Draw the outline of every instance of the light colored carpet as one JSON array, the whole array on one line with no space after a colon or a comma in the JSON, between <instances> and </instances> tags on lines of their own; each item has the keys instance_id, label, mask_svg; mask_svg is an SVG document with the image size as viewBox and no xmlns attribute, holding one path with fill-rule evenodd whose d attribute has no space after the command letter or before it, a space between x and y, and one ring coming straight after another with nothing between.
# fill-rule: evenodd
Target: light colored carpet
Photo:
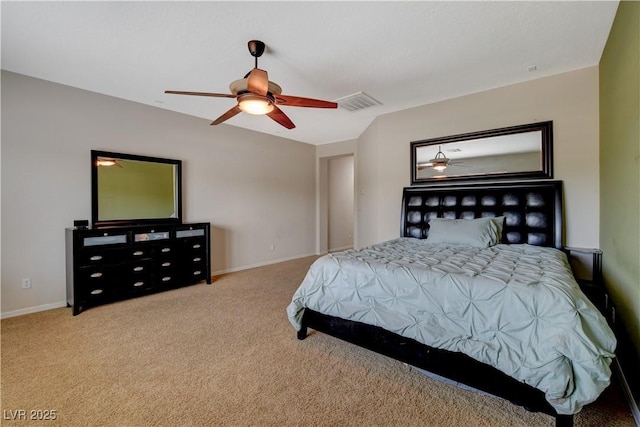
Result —
<instances>
[{"instance_id":1,"label":"light colored carpet","mask_svg":"<svg viewBox=\"0 0 640 427\"><path fill-rule=\"evenodd\" d=\"M320 333L314 333L305 340L298 341L284 311L314 257L297 260L216 277L212 285L203 284L90 309L75 317L65 308L2 320L1 372L3 425L129 426L553 426L553 419L547 415L530 413L503 400L467 391L429 378L406 365ZM576 416L576 426L634 426L633 420L618 389L612 386L593 404ZM6 419L19 410L56 410L56 421L41 422Z\"/></svg>"}]
</instances>

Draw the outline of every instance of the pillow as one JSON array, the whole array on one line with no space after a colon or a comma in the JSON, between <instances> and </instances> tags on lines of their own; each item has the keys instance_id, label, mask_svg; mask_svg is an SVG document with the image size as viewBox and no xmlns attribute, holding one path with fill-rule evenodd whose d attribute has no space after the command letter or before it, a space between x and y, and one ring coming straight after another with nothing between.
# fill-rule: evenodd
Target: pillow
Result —
<instances>
[{"instance_id":1,"label":"pillow","mask_svg":"<svg viewBox=\"0 0 640 427\"><path fill-rule=\"evenodd\" d=\"M489 219L496 225L498 233L498 241L495 243L497 244L501 243L503 239L503 231L505 220L505 216L501 216L497 217L487 218Z\"/></svg>"},{"instance_id":2,"label":"pillow","mask_svg":"<svg viewBox=\"0 0 640 427\"><path fill-rule=\"evenodd\" d=\"M467 220L463 219L451 219L435 218L430 220L429 225L429 233L427 239L427 243L438 243L459 244L482 248L490 247L501 242L503 217L496 217L494 218L480 218Z\"/></svg>"}]
</instances>

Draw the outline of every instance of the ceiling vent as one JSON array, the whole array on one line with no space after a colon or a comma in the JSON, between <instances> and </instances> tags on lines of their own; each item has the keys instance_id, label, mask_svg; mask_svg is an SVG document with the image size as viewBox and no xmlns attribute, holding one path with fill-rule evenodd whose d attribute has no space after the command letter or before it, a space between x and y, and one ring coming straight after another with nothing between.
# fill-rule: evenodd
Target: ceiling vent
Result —
<instances>
[{"instance_id":1,"label":"ceiling vent","mask_svg":"<svg viewBox=\"0 0 640 427\"><path fill-rule=\"evenodd\" d=\"M373 98L367 94L363 92L357 92L357 93L340 98L336 100L340 108L342 108L352 112L379 105L383 105L381 103Z\"/></svg>"}]
</instances>

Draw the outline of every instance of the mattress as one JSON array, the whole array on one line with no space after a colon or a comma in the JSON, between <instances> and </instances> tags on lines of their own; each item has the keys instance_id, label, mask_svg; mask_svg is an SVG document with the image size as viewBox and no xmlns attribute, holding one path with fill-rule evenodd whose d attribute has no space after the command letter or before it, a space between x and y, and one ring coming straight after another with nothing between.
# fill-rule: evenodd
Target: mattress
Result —
<instances>
[{"instance_id":1,"label":"mattress","mask_svg":"<svg viewBox=\"0 0 640 427\"><path fill-rule=\"evenodd\" d=\"M325 255L313 263L287 309L289 320L296 330L300 329L305 307L329 315L373 325L433 347L464 353L544 392L547 399L559 414L573 414L595 399L609 384L616 339L603 316L580 290L573 276L565 254L557 249L523 244L475 248L462 245L432 244L420 239L399 238L360 249Z\"/></svg>"}]
</instances>

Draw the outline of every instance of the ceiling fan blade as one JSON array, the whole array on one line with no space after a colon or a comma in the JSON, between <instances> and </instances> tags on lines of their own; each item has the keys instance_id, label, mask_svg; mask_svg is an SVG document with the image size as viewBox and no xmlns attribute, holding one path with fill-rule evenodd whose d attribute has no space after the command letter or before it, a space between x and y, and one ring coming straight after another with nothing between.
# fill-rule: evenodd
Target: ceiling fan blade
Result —
<instances>
[{"instance_id":1,"label":"ceiling fan blade","mask_svg":"<svg viewBox=\"0 0 640 427\"><path fill-rule=\"evenodd\" d=\"M322 108L337 108L338 104L335 102L320 100L316 99L285 95L276 95L275 97L278 104L285 106L299 107Z\"/></svg>"},{"instance_id":2,"label":"ceiling fan blade","mask_svg":"<svg viewBox=\"0 0 640 427\"><path fill-rule=\"evenodd\" d=\"M236 115L241 112L241 111L238 105L236 105L212 122L211 125L217 125Z\"/></svg>"},{"instance_id":3,"label":"ceiling fan blade","mask_svg":"<svg viewBox=\"0 0 640 427\"><path fill-rule=\"evenodd\" d=\"M257 68L253 68L249 74L247 82L247 89L252 92L263 96L267 96L269 86L268 75L266 71Z\"/></svg>"},{"instance_id":4,"label":"ceiling fan blade","mask_svg":"<svg viewBox=\"0 0 640 427\"><path fill-rule=\"evenodd\" d=\"M211 93L203 92L178 91L167 90L163 93L169 94L190 95L196 96L219 97L232 98L236 98L236 95L230 94Z\"/></svg>"},{"instance_id":5,"label":"ceiling fan blade","mask_svg":"<svg viewBox=\"0 0 640 427\"><path fill-rule=\"evenodd\" d=\"M296 128L294 124L284 112L274 105L274 110L266 114L272 119L281 125L288 129Z\"/></svg>"}]
</instances>

